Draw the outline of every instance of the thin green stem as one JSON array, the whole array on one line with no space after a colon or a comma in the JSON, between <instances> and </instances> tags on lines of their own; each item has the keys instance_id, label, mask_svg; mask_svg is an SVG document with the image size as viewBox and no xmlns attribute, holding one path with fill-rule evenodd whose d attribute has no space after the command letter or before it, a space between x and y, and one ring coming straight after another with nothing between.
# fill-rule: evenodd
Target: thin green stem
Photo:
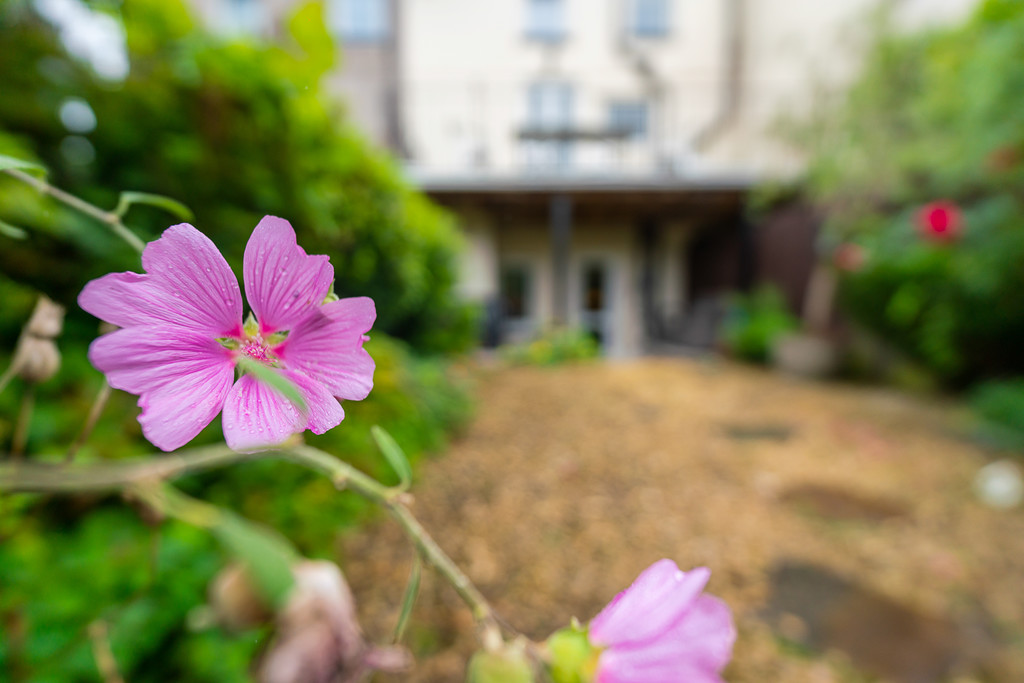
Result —
<instances>
[{"instance_id":1,"label":"thin green stem","mask_svg":"<svg viewBox=\"0 0 1024 683\"><path fill-rule=\"evenodd\" d=\"M112 651L109 636L109 629L106 621L98 619L88 625L88 632L96 665L104 683L124 683Z\"/></svg>"},{"instance_id":2,"label":"thin green stem","mask_svg":"<svg viewBox=\"0 0 1024 683\"><path fill-rule=\"evenodd\" d=\"M4 372L0 376L0 392L2 392L9 382L15 375L16 368L13 361Z\"/></svg>"},{"instance_id":3,"label":"thin green stem","mask_svg":"<svg viewBox=\"0 0 1024 683\"><path fill-rule=\"evenodd\" d=\"M0 463L0 491L51 492L114 491L130 488L134 494L155 495L144 483L155 480L170 480L187 474L253 460L282 459L326 475L340 489L348 489L384 507L411 541L422 558L449 582L484 628L484 642L493 642L500 630L493 608L472 582L430 536L406 505L409 493L385 486L347 463L326 452L307 445L257 453L237 453L224 446L197 449L120 463L71 464L51 465L36 463ZM194 523L203 526L210 521L197 518ZM161 500L161 508L175 501Z\"/></svg>"},{"instance_id":4,"label":"thin green stem","mask_svg":"<svg viewBox=\"0 0 1024 683\"><path fill-rule=\"evenodd\" d=\"M222 445L166 454L156 454L126 461L83 464L74 463L0 462L0 491L13 492L114 492L136 483L159 479L172 479L194 472L226 466L237 462L274 457L273 452L255 453L237 453Z\"/></svg>"},{"instance_id":5,"label":"thin green stem","mask_svg":"<svg viewBox=\"0 0 1024 683\"><path fill-rule=\"evenodd\" d=\"M124 225L117 213L104 210L56 187L41 179L17 169L6 169L2 172L33 187L43 194L48 195L58 201L107 225L115 235L121 238L141 254L145 247L145 243Z\"/></svg>"},{"instance_id":6,"label":"thin green stem","mask_svg":"<svg viewBox=\"0 0 1024 683\"><path fill-rule=\"evenodd\" d=\"M20 460L24 454L27 444L35 402L35 387L33 383L26 383L12 439L11 454L14 460Z\"/></svg>"},{"instance_id":7,"label":"thin green stem","mask_svg":"<svg viewBox=\"0 0 1024 683\"><path fill-rule=\"evenodd\" d=\"M77 452L86 441L91 434L112 392L110 385L105 379L91 407L88 415L82 429L69 448L65 457L65 462L71 462L74 458Z\"/></svg>"}]
</instances>

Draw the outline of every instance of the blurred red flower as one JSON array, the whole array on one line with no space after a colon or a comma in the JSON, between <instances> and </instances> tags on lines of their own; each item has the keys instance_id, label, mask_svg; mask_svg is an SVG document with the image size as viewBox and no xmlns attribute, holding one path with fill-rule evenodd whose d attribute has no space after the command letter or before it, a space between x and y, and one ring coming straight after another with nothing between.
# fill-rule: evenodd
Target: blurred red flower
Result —
<instances>
[{"instance_id":1,"label":"blurred red flower","mask_svg":"<svg viewBox=\"0 0 1024 683\"><path fill-rule=\"evenodd\" d=\"M941 242L949 242L958 238L962 228L962 213L957 205L947 201L937 201L924 205L917 214L917 225L919 230L924 238Z\"/></svg>"}]
</instances>

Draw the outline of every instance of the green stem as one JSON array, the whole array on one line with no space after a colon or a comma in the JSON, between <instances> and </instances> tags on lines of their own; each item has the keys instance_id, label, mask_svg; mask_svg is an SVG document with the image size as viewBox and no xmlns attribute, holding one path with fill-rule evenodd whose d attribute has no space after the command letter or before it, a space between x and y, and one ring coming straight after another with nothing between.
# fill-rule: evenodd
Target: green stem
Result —
<instances>
[{"instance_id":1,"label":"green stem","mask_svg":"<svg viewBox=\"0 0 1024 683\"><path fill-rule=\"evenodd\" d=\"M387 487L345 462L319 449L306 445L299 445L291 448L257 453L239 453L222 446L204 448L117 463L70 464L52 465L30 462L0 462L0 491L49 492L115 491L128 488L137 494L148 489L138 486L152 480L170 480L190 473L222 467L244 461L275 459L285 460L325 475L340 489L348 489L384 507L399 525L426 562L435 568L452 586L484 628L484 639L493 641L500 630L492 607L471 581L457 566L422 526L405 504L408 494L401 490ZM203 514L193 522L205 527L211 520ZM163 500L163 504L175 502Z\"/></svg>"},{"instance_id":2,"label":"green stem","mask_svg":"<svg viewBox=\"0 0 1024 683\"><path fill-rule=\"evenodd\" d=\"M107 225L113 233L125 241L141 254L145 247L145 243L127 228L116 213L103 210L32 175L16 169L5 169L3 172L20 181L30 185L43 194L48 195L58 201Z\"/></svg>"},{"instance_id":3,"label":"green stem","mask_svg":"<svg viewBox=\"0 0 1024 683\"><path fill-rule=\"evenodd\" d=\"M69 448L65 457L65 462L71 462L81 447L87 440L91 434L106 404L110 397L112 390L110 385L105 379L91 407L85 423L82 429Z\"/></svg>"},{"instance_id":4,"label":"green stem","mask_svg":"<svg viewBox=\"0 0 1024 683\"><path fill-rule=\"evenodd\" d=\"M25 452L27 444L35 401L35 388L33 383L26 383L12 439L11 456L16 461L20 461Z\"/></svg>"}]
</instances>

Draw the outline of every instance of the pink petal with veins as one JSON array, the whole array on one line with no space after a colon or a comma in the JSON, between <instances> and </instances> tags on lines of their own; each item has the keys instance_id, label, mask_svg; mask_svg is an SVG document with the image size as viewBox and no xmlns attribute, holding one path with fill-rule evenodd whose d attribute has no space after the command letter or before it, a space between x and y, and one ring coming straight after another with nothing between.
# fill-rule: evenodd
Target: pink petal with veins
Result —
<instances>
[{"instance_id":1,"label":"pink petal with veins","mask_svg":"<svg viewBox=\"0 0 1024 683\"><path fill-rule=\"evenodd\" d=\"M286 370L284 374L298 389L306 403L306 427L316 434L322 434L330 429L339 425L344 419L344 412L339 402L327 389L324 385L310 378L301 372Z\"/></svg>"},{"instance_id":2,"label":"pink petal with veins","mask_svg":"<svg viewBox=\"0 0 1024 683\"><path fill-rule=\"evenodd\" d=\"M181 224L169 227L159 239L148 244L142 254L142 263L154 286L165 294L164 309L176 309L179 318L178 324L193 329L209 331L216 336L232 336L241 332L241 294L236 278L224 258L210 239L189 224Z\"/></svg>"},{"instance_id":3,"label":"pink petal with veins","mask_svg":"<svg viewBox=\"0 0 1024 683\"><path fill-rule=\"evenodd\" d=\"M325 299L333 282L334 272L326 255L309 255L297 244L294 231L288 221L267 215L257 225L246 246L243 265L243 277L247 300L260 323L261 331L265 334L291 329Z\"/></svg>"},{"instance_id":4,"label":"pink petal with veins","mask_svg":"<svg viewBox=\"0 0 1024 683\"><path fill-rule=\"evenodd\" d=\"M249 452L279 444L293 434L305 430L306 418L294 405L275 390L259 381L252 374L244 374L232 387L224 403L222 423L226 442L231 449L243 452Z\"/></svg>"},{"instance_id":5,"label":"pink petal with veins","mask_svg":"<svg viewBox=\"0 0 1024 683\"><path fill-rule=\"evenodd\" d=\"M170 343L164 326L146 326L122 329L96 339L90 346L89 357L93 364L106 375L110 386L140 395L139 404L143 411L139 419L144 433L153 444L165 451L174 450L194 438L220 411L234 378L234 364L228 351L210 337L180 329Z\"/></svg>"},{"instance_id":6,"label":"pink petal with veins","mask_svg":"<svg viewBox=\"0 0 1024 683\"><path fill-rule=\"evenodd\" d=\"M589 631L590 641L601 646L609 646L627 643L641 643L659 635L672 625L700 594L710 577L710 571L706 568L698 568L683 573L672 560L664 559L655 563L643 572L630 587L621 593L592 620Z\"/></svg>"},{"instance_id":7,"label":"pink petal with veins","mask_svg":"<svg viewBox=\"0 0 1024 683\"><path fill-rule=\"evenodd\" d=\"M311 378L324 384L333 395L343 399L360 400L366 397L372 388L375 363L363 347L365 333L369 331L375 319L375 302L365 297L343 299L326 304L312 312L291 331L288 338L274 350L291 367L300 370Z\"/></svg>"}]
</instances>

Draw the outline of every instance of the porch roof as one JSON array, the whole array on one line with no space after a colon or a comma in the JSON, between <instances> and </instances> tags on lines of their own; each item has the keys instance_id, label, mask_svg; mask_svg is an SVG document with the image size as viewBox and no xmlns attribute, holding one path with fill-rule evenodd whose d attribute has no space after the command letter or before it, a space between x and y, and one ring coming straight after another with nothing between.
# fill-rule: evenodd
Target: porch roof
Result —
<instances>
[{"instance_id":1,"label":"porch roof","mask_svg":"<svg viewBox=\"0 0 1024 683\"><path fill-rule=\"evenodd\" d=\"M547 205L553 196L569 197L577 207L609 207L628 212L675 212L685 209L738 207L757 180L754 176L731 175L688 177L663 175L643 176L588 176L559 174L541 175L422 175L411 173L410 178L420 189L441 203L450 205L467 203L497 206L541 207Z\"/></svg>"}]
</instances>

